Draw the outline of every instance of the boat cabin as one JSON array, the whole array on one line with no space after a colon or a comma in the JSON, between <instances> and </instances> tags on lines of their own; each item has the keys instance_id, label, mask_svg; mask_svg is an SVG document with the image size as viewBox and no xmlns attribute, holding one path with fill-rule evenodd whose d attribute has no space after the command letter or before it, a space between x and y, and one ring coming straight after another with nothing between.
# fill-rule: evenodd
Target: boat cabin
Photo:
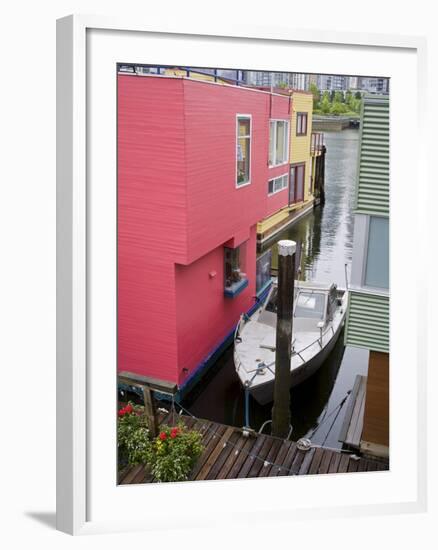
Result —
<instances>
[{"instance_id":1,"label":"boat cabin","mask_svg":"<svg viewBox=\"0 0 438 550\"><path fill-rule=\"evenodd\" d=\"M301 282L294 287L294 332L305 331L316 331L324 327L328 322L332 320L336 308L339 304L339 298L337 288L335 284L333 284L316 288L304 282ZM276 325L277 304L278 294L278 286L274 284L258 320L262 323L272 326Z\"/></svg>"}]
</instances>

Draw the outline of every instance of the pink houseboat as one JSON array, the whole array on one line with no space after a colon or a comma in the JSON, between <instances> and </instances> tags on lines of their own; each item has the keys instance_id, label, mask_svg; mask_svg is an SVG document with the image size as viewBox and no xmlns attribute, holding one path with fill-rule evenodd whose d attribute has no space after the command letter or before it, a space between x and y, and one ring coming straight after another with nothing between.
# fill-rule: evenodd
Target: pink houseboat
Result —
<instances>
[{"instance_id":1,"label":"pink houseboat","mask_svg":"<svg viewBox=\"0 0 438 550\"><path fill-rule=\"evenodd\" d=\"M241 314L252 311L256 304L256 223L288 203L289 141L292 100L290 96L238 86L220 84L181 77L118 74L118 369L176 383L182 392L189 388L217 350L232 334Z\"/></svg>"}]
</instances>

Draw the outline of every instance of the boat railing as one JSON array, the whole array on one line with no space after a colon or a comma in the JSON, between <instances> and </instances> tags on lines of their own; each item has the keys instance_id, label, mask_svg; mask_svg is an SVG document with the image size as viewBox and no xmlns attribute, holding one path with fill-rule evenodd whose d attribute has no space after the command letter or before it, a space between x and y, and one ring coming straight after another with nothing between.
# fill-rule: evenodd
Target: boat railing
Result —
<instances>
[{"instance_id":1,"label":"boat railing","mask_svg":"<svg viewBox=\"0 0 438 550\"><path fill-rule=\"evenodd\" d=\"M322 344L323 337L331 330L333 335L335 334L334 327L333 329L333 324L332 324L323 332L321 328L320 336L305 347L298 351L296 351L292 349L292 358L294 355L298 355L303 362L304 363L305 361L301 355L301 353L305 351L317 343L318 343L321 349L322 349L323 345Z\"/></svg>"},{"instance_id":2,"label":"boat railing","mask_svg":"<svg viewBox=\"0 0 438 550\"><path fill-rule=\"evenodd\" d=\"M302 353L317 343L318 343L322 350L322 339L331 329L333 336L335 333L332 323L325 331L321 333L319 337L303 348L297 351L292 348L292 352L291 356L299 356L303 363L307 362L306 361L301 354ZM275 376L275 372L270 368L275 364L275 360L269 363L260 362L256 368L247 371L248 375L249 374L255 373L249 382L250 385L255 377L259 374L264 374L265 369L269 370ZM275 351L275 347L268 346L270 350Z\"/></svg>"}]
</instances>

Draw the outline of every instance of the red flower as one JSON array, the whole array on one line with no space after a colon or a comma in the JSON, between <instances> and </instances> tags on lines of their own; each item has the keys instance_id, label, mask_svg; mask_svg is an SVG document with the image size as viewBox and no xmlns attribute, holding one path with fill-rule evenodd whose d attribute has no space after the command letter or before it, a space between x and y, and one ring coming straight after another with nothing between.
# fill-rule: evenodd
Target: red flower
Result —
<instances>
[{"instance_id":1,"label":"red flower","mask_svg":"<svg viewBox=\"0 0 438 550\"><path fill-rule=\"evenodd\" d=\"M170 433L170 437L173 439L177 436L179 432L179 428L175 427L174 429L173 427Z\"/></svg>"},{"instance_id":2,"label":"red flower","mask_svg":"<svg viewBox=\"0 0 438 550\"><path fill-rule=\"evenodd\" d=\"M131 404L128 404L125 408L125 413L128 413L129 414L133 412L133 408Z\"/></svg>"},{"instance_id":3,"label":"red flower","mask_svg":"<svg viewBox=\"0 0 438 550\"><path fill-rule=\"evenodd\" d=\"M165 432L161 432L159 435L160 440L166 440L167 436Z\"/></svg>"},{"instance_id":4,"label":"red flower","mask_svg":"<svg viewBox=\"0 0 438 550\"><path fill-rule=\"evenodd\" d=\"M126 412L126 408L123 408L118 411L118 416L120 417L125 415L127 411Z\"/></svg>"}]
</instances>

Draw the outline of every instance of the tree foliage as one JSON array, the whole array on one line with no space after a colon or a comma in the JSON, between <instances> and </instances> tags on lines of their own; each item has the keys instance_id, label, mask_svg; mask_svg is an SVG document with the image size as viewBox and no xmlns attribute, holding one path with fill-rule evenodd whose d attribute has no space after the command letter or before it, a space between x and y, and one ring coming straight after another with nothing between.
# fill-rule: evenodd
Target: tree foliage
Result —
<instances>
[{"instance_id":1,"label":"tree foliage","mask_svg":"<svg viewBox=\"0 0 438 550\"><path fill-rule=\"evenodd\" d=\"M349 89L344 93L340 91L327 91L321 92L313 82L310 86L310 90L313 96L313 108L314 112L326 115L332 115L337 116L345 114L352 116L354 114L360 114L362 97L360 92L353 93Z\"/></svg>"},{"instance_id":2,"label":"tree foliage","mask_svg":"<svg viewBox=\"0 0 438 550\"><path fill-rule=\"evenodd\" d=\"M315 83L311 83L310 86L310 90L313 96L313 108L314 110L318 108L319 103L321 99L321 94L318 88Z\"/></svg>"}]
</instances>

